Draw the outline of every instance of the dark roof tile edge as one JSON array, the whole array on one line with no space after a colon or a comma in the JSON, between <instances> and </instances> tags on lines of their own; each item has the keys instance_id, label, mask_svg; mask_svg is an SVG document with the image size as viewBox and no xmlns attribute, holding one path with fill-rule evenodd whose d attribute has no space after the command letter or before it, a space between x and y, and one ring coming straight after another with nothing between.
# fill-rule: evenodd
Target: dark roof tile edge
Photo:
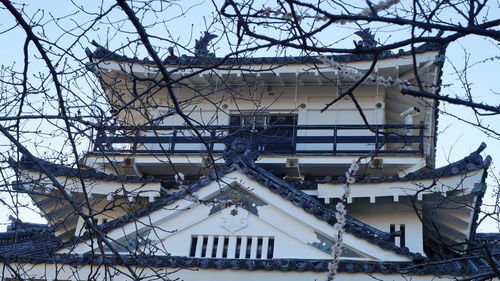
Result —
<instances>
[{"instance_id":1,"label":"dark roof tile edge","mask_svg":"<svg viewBox=\"0 0 500 281\"><path fill-rule=\"evenodd\" d=\"M475 240L479 240L494 241L500 241L500 232L489 233L485 233L479 232L481 233L476 233Z\"/></svg>"},{"instance_id":2,"label":"dark roof tile edge","mask_svg":"<svg viewBox=\"0 0 500 281\"><path fill-rule=\"evenodd\" d=\"M28 240L34 236L45 235L53 235L54 233L53 229L46 224L40 224L34 223L24 222L17 218L9 216L9 220L12 222L7 227L7 231L3 232L0 232L0 245L2 245Z\"/></svg>"},{"instance_id":3,"label":"dark roof tile edge","mask_svg":"<svg viewBox=\"0 0 500 281\"><path fill-rule=\"evenodd\" d=\"M39 162L52 172L54 176L74 177L78 177L81 175L84 179L88 179L104 181L135 183L159 183L167 185L175 185L175 180L161 179L150 176L146 177L132 176L128 176L108 174L92 169L80 169L80 170L60 164L56 164L42 159L36 158ZM39 172L39 168L32 159L25 155L23 155L18 163L13 158L9 159L9 165L16 170L23 170Z\"/></svg>"},{"instance_id":4,"label":"dark roof tile edge","mask_svg":"<svg viewBox=\"0 0 500 281\"><path fill-rule=\"evenodd\" d=\"M422 170L415 172L409 173L403 177L401 177L397 174L395 174L391 177L371 178L372 177L357 178L355 184L368 184L390 182L396 182L413 181L431 179L435 179L457 175L464 174L482 169L487 169L491 162L491 157L487 156L484 160L480 154L486 147L486 143L482 142L478 149L462 159L445 166L436 169ZM327 177L321 180L318 180L317 183L343 184L345 181L345 177L341 176L337 178Z\"/></svg>"},{"instance_id":5,"label":"dark roof tile edge","mask_svg":"<svg viewBox=\"0 0 500 281\"><path fill-rule=\"evenodd\" d=\"M327 272L330 260L306 259L237 259L203 258L164 256L127 255L115 256L109 256L71 255L60 254L56 255L41 254L39 255L18 257L14 256L1 256L5 262L12 262L35 264L68 264L73 266L106 264L113 266L118 266L124 263L135 266L150 267L189 268L210 269L249 270L274 271L272 270L302 272ZM337 271L344 273L379 273L390 274L443 275L462 276L483 273L481 257L472 256L459 260L455 259L426 263L402 262L385 262L341 260Z\"/></svg>"},{"instance_id":6,"label":"dark roof tile edge","mask_svg":"<svg viewBox=\"0 0 500 281\"><path fill-rule=\"evenodd\" d=\"M193 67L214 64L233 65L241 66L241 65L264 64L275 64L279 65L294 64L317 63L322 63L315 57L309 56L269 57L232 58L210 57L202 57L186 56L184 55L180 57L168 57L164 60L164 64L191 66ZM87 47L85 51L87 55L91 60L95 59L100 60L108 60L122 62L148 64L153 64L155 63L147 58L141 59L135 57L133 58L118 54L100 45L93 41L92 44L97 47L93 52ZM345 55L336 55L331 57L340 62L370 60L375 57L371 54L347 54ZM430 51L439 51L443 48L441 44L429 42L418 46L415 50L416 53L422 53ZM404 51L393 54L389 52L384 53L379 55L378 59L391 58L396 58L411 55L411 51Z\"/></svg>"}]
</instances>

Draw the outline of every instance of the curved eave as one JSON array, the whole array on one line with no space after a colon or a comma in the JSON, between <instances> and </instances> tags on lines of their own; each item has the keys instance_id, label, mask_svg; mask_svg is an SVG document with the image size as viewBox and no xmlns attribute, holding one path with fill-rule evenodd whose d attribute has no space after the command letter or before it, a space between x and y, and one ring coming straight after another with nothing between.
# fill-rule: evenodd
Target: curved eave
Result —
<instances>
[{"instance_id":1,"label":"curved eave","mask_svg":"<svg viewBox=\"0 0 500 281\"><path fill-rule=\"evenodd\" d=\"M43 165L51 174L51 175L57 177L78 178L107 182L130 183L141 183L145 184L150 183L159 183L172 184L172 181L156 178L151 176L145 177L108 174L93 169L70 167L65 165L53 163L39 158L31 159L27 156L23 155L19 162L9 158L9 165L17 171L34 172L41 172L39 165Z\"/></svg>"},{"instance_id":2,"label":"curved eave","mask_svg":"<svg viewBox=\"0 0 500 281\"><path fill-rule=\"evenodd\" d=\"M424 169L401 176L397 173L389 177L383 176L376 178L368 176L362 177L356 179L356 184L372 184L396 182L411 182L423 180L444 178L457 175L460 175L488 168L492 160L490 156L488 156L484 159L480 154L488 146L483 142L476 150L462 159L439 168L433 169ZM341 176L337 177L326 177L321 180L317 180L318 184L343 184L345 181L345 177Z\"/></svg>"},{"instance_id":3,"label":"curved eave","mask_svg":"<svg viewBox=\"0 0 500 281\"><path fill-rule=\"evenodd\" d=\"M398 197L406 197L404 196L417 197L420 201L424 195L437 193L446 196L457 192L461 192L468 194L474 193L478 183L482 183L478 179L483 175L484 168L453 175L439 176L432 178L422 178L410 180L408 179L396 181L375 182L356 183L351 185L351 199L358 198L381 197L394 197L396 202ZM338 183L334 184L330 183L318 183L318 197L323 199L328 198L341 198L343 193L342 184Z\"/></svg>"},{"instance_id":4,"label":"curved eave","mask_svg":"<svg viewBox=\"0 0 500 281\"><path fill-rule=\"evenodd\" d=\"M204 67L216 64L221 65L236 66L269 64L274 65L303 64L313 64L322 63L316 57L310 56L267 57L199 57L183 55L179 57L175 56L170 56L163 60L164 65L169 66L179 66ZM129 57L118 54L104 47L93 41L92 44L97 48L92 52L88 47L85 51L92 63L107 61L111 61L132 63L136 64L155 65L154 61L147 58L140 59L136 57ZM339 62L370 61L374 58L373 54L353 54L329 56L331 58ZM433 43L425 43L415 49L416 54L428 52L438 52L446 47L439 44ZM379 54L378 59L381 60L391 58L398 58L412 56L412 51L399 51L395 53L388 52Z\"/></svg>"}]
</instances>

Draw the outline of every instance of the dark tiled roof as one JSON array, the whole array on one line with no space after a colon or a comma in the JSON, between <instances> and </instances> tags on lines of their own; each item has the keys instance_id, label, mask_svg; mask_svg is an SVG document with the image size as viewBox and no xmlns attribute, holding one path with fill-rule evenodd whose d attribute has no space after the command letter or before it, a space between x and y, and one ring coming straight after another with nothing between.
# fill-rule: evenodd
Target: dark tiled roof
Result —
<instances>
[{"instance_id":1,"label":"dark tiled roof","mask_svg":"<svg viewBox=\"0 0 500 281\"><path fill-rule=\"evenodd\" d=\"M194 56L186 56L184 55L180 57L170 56L164 60L164 64L174 65L199 66L215 64L219 64L235 66L261 64L285 65L290 64L321 63L316 57L310 56L267 57L235 57L225 58ZM93 62L101 60L111 60L121 62L152 64L155 63L147 58L141 59L135 57L131 58L126 56L120 55L101 46L95 42L91 42L96 48L93 52L87 48L85 53ZM371 54L348 54L346 55L340 55L332 56L336 61L343 62L354 61L371 60L375 57ZM425 43L416 48L416 53L421 53L429 51L438 51L442 49L441 45L434 43ZM379 59L388 58L393 58L410 55L411 51L404 51L400 50L397 54L386 52L379 55Z\"/></svg>"},{"instance_id":2,"label":"dark tiled roof","mask_svg":"<svg viewBox=\"0 0 500 281\"><path fill-rule=\"evenodd\" d=\"M317 188L317 184L319 180L315 178L306 178L302 180L303 179L295 178L285 178L284 180L289 184L300 190L316 190Z\"/></svg>"},{"instance_id":3,"label":"dark tiled roof","mask_svg":"<svg viewBox=\"0 0 500 281\"><path fill-rule=\"evenodd\" d=\"M495 232L497 233L477 233L476 236L476 240L481 241L494 241L497 243L499 243L500 241L500 232Z\"/></svg>"},{"instance_id":4,"label":"dark tiled roof","mask_svg":"<svg viewBox=\"0 0 500 281\"><path fill-rule=\"evenodd\" d=\"M451 176L459 174L463 174L488 167L492 160L489 155L484 160L480 154L486 148L486 144L482 143L477 150L473 152L468 156L460 160L439 168L422 170L408 174L401 178L397 173L388 178L384 176L375 178L369 176L356 178L356 184L413 181L418 180L433 179ZM163 187L169 189L176 188L180 185L171 179L162 179L151 176L146 177L130 176L126 176L106 174L93 169L81 169L81 174L84 179L121 182L140 183L150 183L152 182L161 183ZM317 189L316 183L324 183L341 184L345 182L345 176L334 177L328 176L323 179L302 181L295 179L286 179L287 183L299 189ZM57 164L46 161L42 159L37 159L56 176L77 177L79 176L78 170L61 164ZM14 168L32 171L40 171L35 164L29 157L23 156L20 162L16 162L11 158L10 165Z\"/></svg>"},{"instance_id":5,"label":"dark tiled roof","mask_svg":"<svg viewBox=\"0 0 500 281\"><path fill-rule=\"evenodd\" d=\"M31 255L27 256L14 256L4 257L5 261L36 264L46 263L69 264L75 266L91 264L98 265L105 263L109 265L121 265L125 263L132 266L153 267L218 269L219 270L228 269L232 270L295 271L302 272L306 271L327 272L329 260L295 259L271 259L273 260L202 258L163 256L150 256L130 255L112 256L70 255ZM445 275L464 276L492 272L491 268L484 258L480 256L467 256L458 258L425 263L403 262L382 262L341 260L337 271L349 273L415 274L420 275ZM499 253L494 257L500 257Z\"/></svg>"},{"instance_id":6,"label":"dark tiled roof","mask_svg":"<svg viewBox=\"0 0 500 281\"><path fill-rule=\"evenodd\" d=\"M54 176L73 177L77 178L81 176L85 179L105 181L136 183L161 183L169 186L175 184L175 181L171 180L157 178L150 176L146 177L132 176L127 176L106 174L93 169L80 169L80 170L60 164L51 163L42 159L37 159L38 162L46 167ZM19 162L17 162L12 159L9 160L10 166L16 169L32 171L39 171L38 167L33 160L25 155L24 154Z\"/></svg>"},{"instance_id":7,"label":"dark tiled roof","mask_svg":"<svg viewBox=\"0 0 500 281\"><path fill-rule=\"evenodd\" d=\"M9 216L9 220L11 221L10 225L7 226L7 232L14 231L21 231L28 230L32 231L36 230L40 230L44 231L48 229L48 225L46 224L24 222L17 218L12 216Z\"/></svg>"},{"instance_id":8,"label":"dark tiled roof","mask_svg":"<svg viewBox=\"0 0 500 281\"><path fill-rule=\"evenodd\" d=\"M446 52L447 44L439 50L439 54L436 61L439 67L438 77L438 81L436 81L436 85L440 85L436 88L435 94L439 95L442 89L443 75L443 70L444 64L446 60ZM434 117L434 125L435 127L433 133L432 131L433 137L433 148L431 152L431 156L433 160L433 165L435 162L436 155L437 149L437 141L438 137L437 130L439 123L439 115L440 109L439 111L440 100L436 99L435 98Z\"/></svg>"},{"instance_id":9,"label":"dark tiled roof","mask_svg":"<svg viewBox=\"0 0 500 281\"><path fill-rule=\"evenodd\" d=\"M14 220L9 227L7 232L0 232L0 258L19 257L27 256L31 257L40 256L45 256L51 254L62 245L61 239L56 238L53 230L46 225L21 222L20 220Z\"/></svg>"},{"instance_id":10,"label":"dark tiled roof","mask_svg":"<svg viewBox=\"0 0 500 281\"><path fill-rule=\"evenodd\" d=\"M475 240L478 242L480 246L484 246L486 245L489 249L491 251L500 253L500 232L496 232L498 233L476 233L475 236Z\"/></svg>"},{"instance_id":11,"label":"dark tiled roof","mask_svg":"<svg viewBox=\"0 0 500 281\"><path fill-rule=\"evenodd\" d=\"M245 270L286 271L304 271L327 272L329 260L295 259L274 259L270 260L199 258L186 257L129 255L113 256L100 256L65 254L53 254L62 245L49 228L37 225L32 229L17 230L0 233L0 257L3 262L13 262L35 264L69 264L75 266L91 264L98 265L105 263L109 265L121 265L125 263L129 265L160 267ZM491 265L484 256L473 253L467 256L445 260L439 260L428 262L381 262L341 260L338 272L355 273L411 274L424 275L448 275L463 276L491 272ZM477 234L478 239L491 241L492 240L499 241L500 233L492 234ZM494 263L498 264L500 257L500 252L491 249Z\"/></svg>"},{"instance_id":12,"label":"dark tiled roof","mask_svg":"<svg viewBox=\"0 0 500 281\"><path fill-rule=\"evenodd\" d=\"M468 156L458 161L451 163L448 165L435 169L425 169L415 172L409 173L402 177L395 173L392 177L387 177L383 176L378 178L366 177L356 179L356 184L391 182L416 181L428 179L438 179L444 177L448 177L463 174L482 169L487 169L491 163L492 159L488 155L484 161L480 154L486 147L486 143L482 143L477 150L473 152ZM330 177L325 177L324 179L316 181L319 183L324 183L341 184L345 182L345 177L341 176L336 178Z\"/></svg>"},{"instance_id":13,"label":"dark tiled roof","mask_svg":"<svg viewBox=\"0 0 500 281\"><path fill-rule=\"evenodd\" d=\"M98 265L105 263L109 265L121 265L125 263L129 265L159 267L246 270L263 270L296 271L300 272L304 271L327 272L329 260L297 259L276 259L268 260L204 258L133 255L110 256L65 254L55 254L61 243L55 236L54 232L47 227L43 228L40 224L31 229L17 230L0 233L0 258L5 262L13 262L35 264L47 263L52 264L69 264L75 266L91 264ZM444 274L460 276L491 272L491 266L484 257L473 253L472 255L446 260L439 260L428 262L383 262L363 261L341 260L339 267L339 272L354 273L368 273L434 275ZM486 235L478 234L479 239L499 239L500 235L496 233ZM493 252L494 260L500 258L500 252Z\"/></svg>"}]
</instances>

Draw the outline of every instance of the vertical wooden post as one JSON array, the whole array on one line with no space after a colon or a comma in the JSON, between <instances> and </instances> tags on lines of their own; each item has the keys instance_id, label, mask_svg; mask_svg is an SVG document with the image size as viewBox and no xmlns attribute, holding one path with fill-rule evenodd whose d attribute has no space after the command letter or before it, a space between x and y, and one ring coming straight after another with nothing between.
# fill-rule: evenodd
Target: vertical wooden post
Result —
<instances>
[{"instance_id":1,"label":"vertical wooden post","mask_svg":"<svg viewBox=\"0 0 500 281\"><path fill-rule=\"evenodd\" d=\"M174 153L175 149L175 145L177 140L177 130L174 126L173 131L172 140L170 146L170 152L173 153Z\"/></svg>"},{"instance_id":2,"label":"vertical wooden post","mask_svg":"<svg viewBox=\"0 0 500 281\"><path fill-rule=\"evenodd\" d=\"M295 125L293 125L292 143L292 154L295 154L296 153L296 149L297 143L296 144L297 130L297 126Z\"/></svg>"},{"instance_id":3,"label":"vertical wooden post","mask_svg":"<svg viewBox=\"0 0 500 281\"><path fill-rule=\"evenodd\" d=\"M137 149L138 143L140 136L140 130L136 129L136 131L134 135L134 138L132 146L132 153L135 153Z\"/></svg>"},{"instance_id":4,"label":"vertical wooden post","mask_svg":"<svg viewBox=\"0 0 500 281\"><path fill-rule=\"evenodd\" d=\"M241 239L241 245L239 257L240 259L244 259L246 258L247 246L247 236L242 236Z\"/></svg>"},{"instance_id":5,"label":"vertical wooden post","mask_svg":"<svg viewBox=\"0 0 500 281\"><path fill-rule=\"evenodd\" d=\"M203 246L204 239L203 235L198 235L197 237L197 241L195 253L195 257L201 257L202 250Z\"/></svg>"},{"instance_id":6,"label":"vertical wooden post","mask_svg":"<svg viewBox=\"0 0 500 281\"><path fill-rule=\"evenodd\" d=\"M269 237L265 236L267 237L263 237L262 252L261 257L262 259L266 259L268 258L267 254L268 256L269 239Z\"/></svg>"},{"instance_id":7,"label":"vertical wooden post","mask_svg":"<svg viewBox=\"0 0 500 281\"><path fill-rule=\"evenodd\" d=\"M257 253L258 241L258 237L253 235L251 243L251 247L250 258L252 259L256 259Z\"/></svg>"},{"instance_id":8,"label":"vertical wooden post","mask_svg":"<svg viewBox=\"0 0 500 281\"><path fill-rule=\"evenodd\" d=\"M419 151L421 156L425 155L424 154L424 125L420 125L420 129L419 136L420 137L419 142Z\"/></svg>"},{"instance_id":9,"label":"vertical wooden post","mask_svg":"<svg viewBox=\"0 0 500 281\"><path fill-rule=\"evenodd\" d=\"M332 127L334 128L334 132L333 141L334 139L333 146L333 155L336 155L337 151L337 140L338 130L337 126Z\"/></svg>"},{"instance_id":10,"label":"vertical wooden post","mask_svg":"<svg viewBox=\"0 0 500 281\"><path fill-rule=\"evenodd\" d=\"M204 257L211 258L213 253L214 240L214 236L209 234L206 248L206 252Z\"/></svg>"},{"instance_id":11,"label":"vertical wooden post","mask_svg":"<svg viewBox=\"0 0 500 281\"><path fill-rule=\"evenodd\" d=\"M236 236L230 236L229 239L227 254L227 258L235 258L236 248Z\"/></svg>"},{"instance_id":12,"label":"vertical wooden post","mask_svg":"<svg viewBox=\"0 0 500 281\"><path fill-rule=\"evenodd\" d=\"M218 237L218 241L216 254L216 258L222 258L223 256L224 243L225 237L222 235Z\"/></svg>"}]
</instances>

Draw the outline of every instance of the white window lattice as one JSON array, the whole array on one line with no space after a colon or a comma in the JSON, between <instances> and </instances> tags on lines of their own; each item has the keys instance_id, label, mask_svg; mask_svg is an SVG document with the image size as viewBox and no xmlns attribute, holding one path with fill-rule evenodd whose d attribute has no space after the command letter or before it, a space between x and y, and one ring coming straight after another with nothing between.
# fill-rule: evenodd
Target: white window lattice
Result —
<instances>
[{"instance_id":1,"label":"white window lattice","mask_svg":"<svg viewBox=\"0 0 500 281\"><path fill-rule=\"evenodd\" d=\"M216 258L228 258L251 259L272 259L274 252L274 237L262 236L232 236L200 235L192 236L189 256L193 257Z\"/></svg>"}]
</instances>

